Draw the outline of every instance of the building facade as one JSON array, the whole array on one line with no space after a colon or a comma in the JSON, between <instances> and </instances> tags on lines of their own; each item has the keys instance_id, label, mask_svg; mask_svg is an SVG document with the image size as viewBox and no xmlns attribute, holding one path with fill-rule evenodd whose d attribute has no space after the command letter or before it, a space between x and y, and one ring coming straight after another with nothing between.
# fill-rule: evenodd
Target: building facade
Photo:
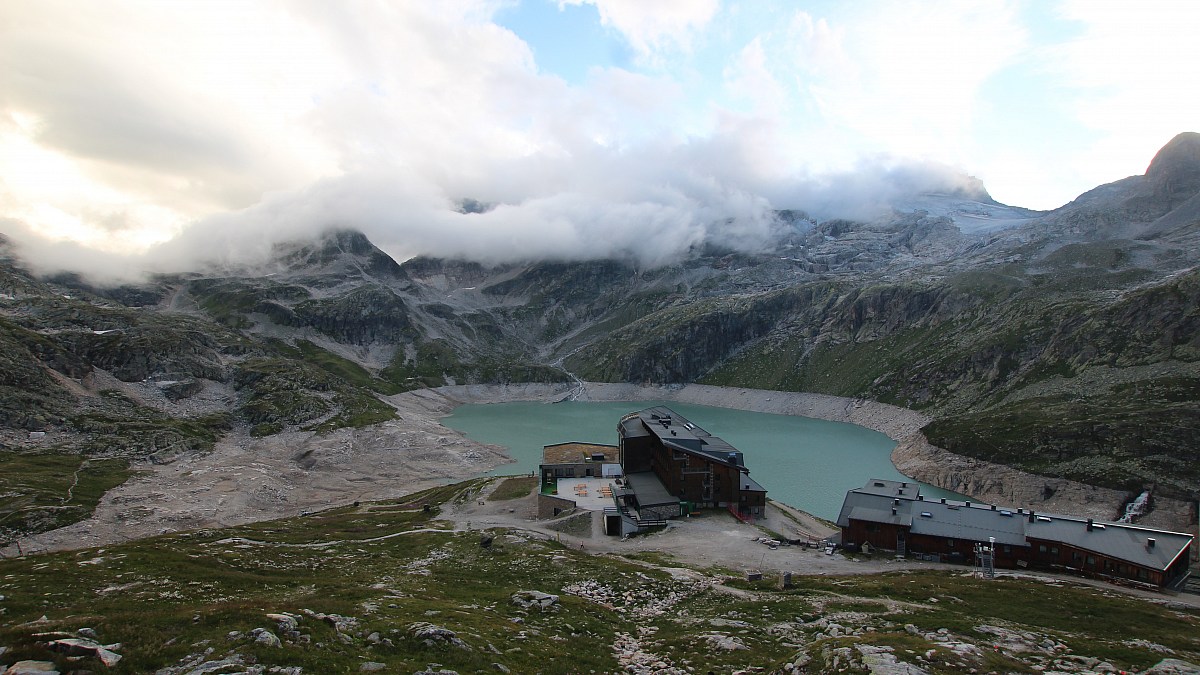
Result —
<instances>
[{"instance_id":1,"label":"building facade","mask_svg":"<svg viewBox=\"0 0 1200 675\"><path fill-rule=\"evenodd\" d=\"M863 487L848 492L837 520L844 546L870 545L876 548L943 561L973 564L977 545L994 548L994 565L1003 568L1036 568L1072 571L1083 575L1164 587L1181 584L1187 577L1192 535L1117 523L955 500L925 499L916 483L873 479Z\"/></svg>"},{"instance_id":2,"label":"building facade","mask_svg":"<svg viewBox=\"0 0 1200 675\"><path fill-rule=\"evenodd\" d=\"M618 424L620 464L625 475L634 481L645 480L644 476L651 475L662 485L663 492L679 502L681 511L703 508L726 508L743 518L759 518L765 514L766 490L750 477L741 452L725 441L710 434L668 408L660 406L625 415Z\"/></svg>"}]
</instances>

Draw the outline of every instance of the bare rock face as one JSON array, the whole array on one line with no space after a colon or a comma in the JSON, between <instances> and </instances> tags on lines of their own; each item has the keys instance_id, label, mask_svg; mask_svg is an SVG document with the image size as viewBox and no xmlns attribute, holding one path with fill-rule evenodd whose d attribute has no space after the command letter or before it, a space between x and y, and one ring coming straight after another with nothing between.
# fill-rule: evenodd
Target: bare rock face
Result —
<instances>
[{"instance_id":1,"label":"bare rock face","mask_svg":"<svg viewBox=\"0 0 1200 675\"><path fill-rule=\"evenodd\" d=\"M1200 192L1200 133L1186 132L1178 135L1166 144L1155 156L1148 167L1145 175L1153 184L1156 195L1163 199L1167 208L1172 209L1187 201Z\"/></svg>"},{"instance_id":2,"label":"bare rock face","mask_svg":"<svg viewBox=\"0 0 1200 675\"><path fill-rule=\"evenodd\" d=\"M1131 238L1160 234L1177 226L1195 221L1200 212L1196 197L1200 194L1200 134L1189 132L1178 135L1157 152L1143 176L1133 176L1095 188L1050 215L1046 220L1061 227L1063 232L1087 235L1093 237Z\"/></svg>"},{"instance_id":3,"label":"bare rock face","mask_svg":"<svg viewBox=\"0 0 1200 675\"><path fill-rule=\"evenodd\" d=\"M24 660L15 663L6 670L3 675L59 675L60 673L53 662L38 661L30 660Z\"/></svg>"},{"instance_id":4,"label":"bare rock face","mask_svg":"<svg viewBox=\"0 0 1200 675\"><path fill-rule=\"evenodd\" d=\"M1016 506L1112 521L1127 498L1127 493L1063 479L1039 476L1001 465L951 453L931 445L920 436L915 435L900 443L893 452L892 461L902 473L918 480L985 501L1007 506ZM1176 528L1186 527L1186 523L1173 523Z\"/></svg>"},{"instance_id":5,"label":"bare rock face","mask_svg":"<svg viewBox=\"0 0 1200 675\"><path fill-rule=\"evenodd\" d=\"M1165 659L1146 671L1144 675L1195 675L1200 672L1200 665L1177 659Z\"/></svg>"}]
</instances>

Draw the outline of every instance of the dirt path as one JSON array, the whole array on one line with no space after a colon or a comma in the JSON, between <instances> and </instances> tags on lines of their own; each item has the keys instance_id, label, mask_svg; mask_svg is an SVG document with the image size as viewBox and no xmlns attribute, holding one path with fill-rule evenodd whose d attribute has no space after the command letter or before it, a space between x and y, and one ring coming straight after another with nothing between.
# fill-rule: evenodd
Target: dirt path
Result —
<instances>
[{"instance_id":1,"label":"dirt path","mask_svg":"<svg viewBox=\"0 0 1200 675\"><path fill-rule=\"evenodd\" d=\"M283 517L351 502L396 498L436 485L478 476L511 460L502 448L475 442L442 425L439 420L460 404L511 401L555 401L573 393L583 401L668 400L852 422L898 437L917 432L925 419L919 414L891 406L829 396L694 385L658 387L619 384L576 384L460 386L410 392L386 399L398 409L399 419L359 430L340 430L323 436L298 432L259 438L234 433L219 442L210 454L181 456L166 464L146 464L134 467L141 474L106 494L90 520L20 541L24 551L76 549L188 529L218 527ZM747 548L751 532L707 517L673 523L666 532L621 543L620 550L650 550L663 543L692 558L723 564L745 557L713 553L712 549ZM764 525L793 539L823 538L828 529L820 521L794 509L781 506ZM814 570L855 569L860 564L837 565L814 555L807 558L795 550L780 549L761 555L761 564L781 569L797 561ZM534 515L529 506L516 506L506 515L489 511L476 514L477 519L508 527L527 525ZM688 544L704 538L674 534L685 524L729 545ZM15 556L15 545L0 552Z\"/></svg>"},{"instance_id":2,"label":"dirt path","mask_svg":"<svg viewBox=\"0 0 1200 675\"><path fill-rule=\"evenodd\" d=\"M225 437L208 454L183 456L165 464L147 463L133 467L140 474L105 495L90 520L21 540L21 550L28 552L74 549L136 539L174 531L228 526L289 516L352 502L398 498L426 488L473 477L511 461L502 448L477 443L439 425L436 415L420 414L359 430L342 430L322 436L299 432L255 439L239 433ZM18 554L16 545L0 551L5 557Z\"/></svg>"},{"instance_id":3,"label":"dirt path","mask_svg":"<svg viewBox=\"0 0 1200 675\"><path fill-rule=\"evenodd\" d=\"M536 493L517 500L493 501L488 499L491 486L482 492L479 498L446 507L441 517L453 523L456 531L507 528L522 530L597 554L662 553L690 568L723 568L739 574L751 569L802 574L866 574L898 569L956 568L913 560L875 559L849 559L839 554L829 555L818 549L799 546L782 546L774 550L756 541L768 534L760 527L740 522L723 510L710 510L688 518L670 521L663 531L624 539L603 534L599 518L593 517L589 536L561 534L553 528L557 520L537 521ZM816 519L789 507L790 511L811 519L813 527L809 528L798 523L772 503L761 526L776 532L800 535L794 538L824 538L834 532Z\"/></svg>"},{"instance_id":4,"label":"dirt path","mask_svg":"<svg viewBox=\"0 0 1200 675\"><path fill-rule=\"evenodd\" d=\"M758 527L740 522L723 510L712 510L689 518L671 521L666 529L655 533L623 539L603 534L599 518L593 518L590 537L562 534L553 529L557 520L537 520L536 492L518 500L490 501L487 496L499 484L498 480L482 490L478 498L445 508L442 515L457 531L499 528L520 530L545 539L553 539L595 555L660 554L634 561L669 573L680 578L698 578L706 576L697 570L722 569L735 576L752 570L767 573L790 572L797 575L828 575L833 576L871 574L901 570L941 570L970 574L970 567L896 558L885 555L849 558L837 553L828 556L822 550L795 546L784 546L774 549L757 542L765 533ZM1200 607L1200 596L1184 594L1168 595L1055 573L999 571L998 576L1030 578L1052 584L1073 583L1143 598L1155 602ZM786 505L771 501L763 527L769 527L768 523L790 523L794 531L823 537L834 532L813 516ZM742 591L719 585L714 589L738 593Z\"/></svg>"}]
</instances>

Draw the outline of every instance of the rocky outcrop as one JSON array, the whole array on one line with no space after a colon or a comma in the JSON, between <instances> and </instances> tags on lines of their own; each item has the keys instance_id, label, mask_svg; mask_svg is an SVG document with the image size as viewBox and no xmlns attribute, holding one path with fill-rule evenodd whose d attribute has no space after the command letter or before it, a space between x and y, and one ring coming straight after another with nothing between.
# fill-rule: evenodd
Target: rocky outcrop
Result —
<instances>
[{"instance_id":1,"label":"rocky outcrop","mask_svg":"<svg viewBox=\"0 0 1200 675\"><path fill-rule=\"evenodd\" d=\"M1121 507L1132 496L1125 492L1092 486L1064 479L1038 476L1000 465L947 452L930 444L919 434L913 434L902 440L892 452L892 461L900 472L915 479L983 501L1006 506L1015 506L1114 521Z\"/></svg>"},{"instance_id":2,"label":"rocky outcrop","mask_svg":"<svg viewBox=\"0 0 1200 675\"><path fill-rule=\"evenodd\" d=\"M339 342L357 345L366 345L374 342L397 343L413 337L409 308L403 299L386 287L370 285L358 288L338 297L305 301L292 308L296 325L314 328Z\"/></svg>"}]
</instances>

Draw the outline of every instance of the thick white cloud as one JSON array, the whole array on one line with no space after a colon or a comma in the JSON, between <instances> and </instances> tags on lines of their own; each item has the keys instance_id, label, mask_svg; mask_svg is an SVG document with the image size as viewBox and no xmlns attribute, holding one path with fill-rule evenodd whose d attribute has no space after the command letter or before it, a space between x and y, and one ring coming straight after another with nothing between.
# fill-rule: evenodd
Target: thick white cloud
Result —
<instances>
[{"instance_id":1,"label":"thick white cloud","mask_svg":"<svg viewBox=\"0 0 1200 675\"><path fill-rule=\"evenodd\" d=\"M640 56L630 68L593 69L583 84L569 84L539 66L529 45L492 20L503 0L441 0L437 2L221 0L129 1L99 4L52 0L0 2L0 219L0 226L46 266L87 267L102 273L186 266L203 257L232 260L267 251L274 241L337 226L360 228L395 254L461 255L491 260L630 254L647 266L674 259L705 239L754 249L772 233L771 208L802 208L816 215L863 215L904 190L946 188L961 179L948 165L976 172L1003 199L1005 184L1044 200L1022 206L1053 206L1100 182L1139 172L1160 145L1200 117L1189 68L1200 59L1187 28L1197 24L1189 5L1147 5L1131 13L1093 2L1063 4L1060 10L1080 35L1048 46L1028 28L1027 4L895 2L817 5L673 0L558 0L560 4L587 3ZM1029 71L1044 79L1024 93L1063 98L1057 123L1083 125L1097 136L1079 156L1064 155L1062 146L1026 147L1007 117L1024 107L995 90L999 81ZM455 210L462 197L497 205L488 213L464 215ZM1064 194L1062 173L1088 182ZM117 254L106 263L83 250Z\"/></svg>"},{"instance_id":2,"label":"thick white cloud","mask_svg":"<svg viewBox=\"0 0 1200 675\"><path fill-rule=\"evenodd\" d=\"M955 162L967 161L980 90L988 79L1013 61L1028 42L1014 10L1002 4L905 2L876 5L853 5L853 13L826 21L798 11L790 25L796 69L792 74L801 93L810 97L825 125L840 132L838 142L851 142L859 152L871 149L909 157L928 157Z\"/></svg>"}]
</instances>

